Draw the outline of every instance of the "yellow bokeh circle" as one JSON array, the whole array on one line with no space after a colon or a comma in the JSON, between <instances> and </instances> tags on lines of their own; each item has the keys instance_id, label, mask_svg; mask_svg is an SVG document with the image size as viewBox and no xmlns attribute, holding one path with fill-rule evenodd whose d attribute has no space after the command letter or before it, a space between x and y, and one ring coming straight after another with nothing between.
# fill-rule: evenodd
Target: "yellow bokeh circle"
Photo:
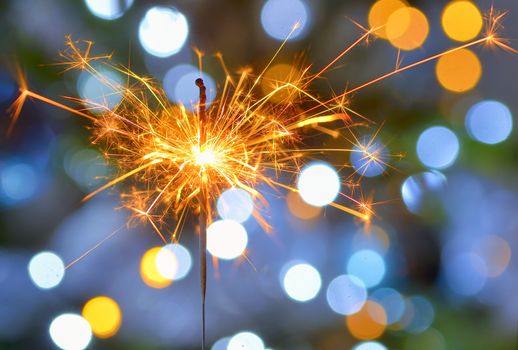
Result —
<instances>
[{"instance_id":1,"label":"yellow bokeh circle","mask_svg":"<svg viewBox=\"0 0 518 350\"><path fill-rule=\"evenodd\" d=\"M394 47L403 50L413 50L422 46L429 34L429 24L426 15L417 8L409 7L404 7L397 10L391 14L387 22L386 29L387 38Z\"/></svg>"},{"instance_id":2,"label":"yellow bokeh circle","mask_svg":"<svg viewBox=\"0 0 518 350\"><path fill-rule=\"evenodd\" d=\"M99 338L108 338L114 336L120 328L122 321L122 314L117 302L110 298L105 296L99 296L91 299L85 304L82 311L82 315L89 323L94 334Z\"/></svg>"},{"instance_id":3,"label":"yellow bokeh circle","mask_svg":"<svg viewBox=\"0 0 518 350\"><path fill-rule=\"evenodd\" d=\"M301 73L297 68L289 64L284 64L277 64L269 68L263 75L263 82L261 86L264 94L267 95L271 94L269 99L274 102L287 102L292 101L298 97L299 93L295 86L300 85ZM290 83L294 86L285 86Z\"/></svg>"},{"instance_id":4,"label":"yellow bokeh circle","mask_svg":"<svg viewBox=\"0 0 518 350\"><path fill-rule=\"evenodd\" d=\"M140 269L140 273L141 277L145 284L153 288L158 288L156 289L164 288L168 286L172 283L172 279L168 278L159 272L157 265L157 257L162 247L154 247L145 252L141 259Z\"/></svg>"},{"instance_id":5,"label":"yellow bokeh circle","mask_svg":"<svg viewBox=\"0 0 518 350\"><path fill-rule=\"evenodd\" d=\"M474 88L480 80L482 73L482 66L476 54L467 49L462 49L440 57L436 66L436 75L439 82L446 90L459 93L468 91Z\"/></svg>"},{"instance_id":6,"label":"yellow bokeh circle","mask_svg":"<svg viewBox=\"0 0 518 350\"><path fill-rule=\"evenodd\" d=\"M351 335L360 340L370 340L378 338L384 334L387 323L387 317L384 308L379 304L373 301L368 300L359 312L346 317L346 325Z\"/></svg>"},{"instance_id":7,"label":"yellow bokeh circle","mask_svg":"<svg viewBox=\"0 0 518 350\"><path fill-rule=\"evenodd\" d=\"M368 18L368 22L371 29L376 29L373 33L380 37L385 39L387 38L386 27L387 22L390 16L396 11L407 6L406 2L399 0L377 0L372 6L369 12Z\"/></svg>"},{"instance_id":8,"label":"yellow bokeh circle","mask_svg":"<svg viewBox=\"0 0 518 350\"><path fill-rule=\"evenodd\" d=\"M442 27L448 37L457 41L467 41L476 37L482 29L483 25L483 18L481 13L477 6L470 1L454 1L447 5L442 14Z\"/></svg>"},{"instance_id":9,"label":"yellow bokeh circle","mask_svg":"<svg viewBox=\"0 0 518 350\"><path fill-rule=\"evenodd\" d=\"M320 214L322 210L320 207L315 207L310 205L303 201L299 194L295 192L289 192L287 198L287 204L288 208L293 215L298 218L304 220L309 220L317 218Z\"/></svg>"}]
</instances>

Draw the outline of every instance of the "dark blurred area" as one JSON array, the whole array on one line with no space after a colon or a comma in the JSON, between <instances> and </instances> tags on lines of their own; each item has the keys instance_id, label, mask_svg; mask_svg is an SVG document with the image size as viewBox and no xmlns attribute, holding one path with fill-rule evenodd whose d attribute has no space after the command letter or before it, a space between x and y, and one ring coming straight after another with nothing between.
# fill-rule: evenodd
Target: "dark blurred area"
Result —
<instances>
[{"instance_id":1,"label":"dark blurred area","mask_svg":"<svg viewBox=\"0 0 518 350\"><path fill-rule=\"evenodd\" d=\"M379 130L374 146L405 157L387 156L387 163L364 174L363 193L373 198L376 215L368 227L336 208L312 208L294 196L266 191L270 207L266 217L275 230L267 235L253 218L242 222L248 238L247 259L223 260L209 271L207 310L207 335L213 350L326 350L347 349L368 350L517 349L518 307L518 263L514 253L518 248L518 144L513 122L518 109L518 55L497 48L476 45L469 48L481 64L481 77L470 85L470 62L446 69L446 78L435 60L396 75L352 94L350 107L375 122L362 136L368 137ZM66 104L62 96L93 97L103 93L95 81L76 71L65 72L58 66L66 35L95 42L91 50L97 54L113 53L113 62L129 65L136 73L156 79L173 102L192 102L198 62L193 47L204 51L203 68L207 85L216 97L225 75L215 54L220 52L231 72L248 66L259 74L287 36L286 28L299 18L301 26L276 58L275 65L308 66L316 73L364 33L355 22L369 28L368 17L375 1L270 0L264 1L13 0L0 2L0 276L0 349L200 349L200 305L195 222L187 222L180 244L173 249L179 267L171 282L156 276L153 247L163 246L149 226L126 227L129 213L121 207L116 189L82 203L82 198L106 182L113 170L90 141L87 121L41 101L28 99L10 137L4 136L10 121L9 107L19 95L16 64L24 71L31 91ZM393 70L399 57L402 67L473 40L453 40L441 18L449 1L410 1L428 18L429 32L423 45L399 53L393 41L375 37L355 48L312 85L312 93L328 98ZM518 34L518 1L497 0L494 8L508 12L500 32L516 48ZM360 168L362 160L343 157L331 160ZM492 1L472 1L483 15L489 11ZM115 308L92 302L96 296L108 296ZM326 135L323 144L342 146ZM62 273L63 267L86 254L90 253ZM86 302L93 306L87 318ZM65 314L64 323L55 321Z\"/></svg>"}]
</instances>

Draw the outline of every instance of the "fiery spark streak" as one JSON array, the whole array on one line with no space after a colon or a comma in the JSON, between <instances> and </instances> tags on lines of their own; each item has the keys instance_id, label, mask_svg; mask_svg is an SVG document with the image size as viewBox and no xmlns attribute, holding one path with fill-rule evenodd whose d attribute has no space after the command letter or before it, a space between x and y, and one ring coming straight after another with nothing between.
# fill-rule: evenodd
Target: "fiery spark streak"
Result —
<instances>
[{"instance_id":1,"label":"fiery spark streak","mask_svg":"<svg viewBox=\"0 0 518 350\"><path fill-rule=\"evenodd\" d=\"M121 101L110 110L105 104L73 97L65 98L81 107L71 107L40 95L29 89L22 73L18 71L20 95L11 107L12 117L8 131L11 132L28 98L36 99L88 119L91 123L92 143L99 146L108 160L116 165L119 173L106 184L83 198L87 200L103 191L125 181L129 184L128 190L121 190L122 203L133 213L130 222L149 222L163 242L179 240L188 212L199 216L200 224L200 250L203 309L206 289L206 228L213 216L213 204L222 192L229 188L240 188L251 194L260 209L268 204L257 186L262 183L274 189L298 190L290 185L306 159L331 152L360 152L368 164L386 165L383 158L368 150L372 140L366 145L361 143L355 135L355 118L367 119L348 107L348 96L371 85L412 68L465 48L482 44L492 45L517 53L496 35L502 16L491 11L486 34L476 40L404 66L400 66L399 58L394 70L325 101L310 93L309 85L359 44L367 40L378 27L367 31L316 74L311 75L308 67L292 81L269 81L264 74L286 42L289 36L259 75L255 76L245 70L234 78L228 71L220 55L218 57L226 74L218 99L207 108L204 83L200 78L195 84L200 88L200 101L194 108L199 113L191 112L184 106L170 103L162 90L151 79L138 75L128 68L110 64L111 55L91 56L92 42L77 42L68 37L66 43L67 49L61 53L63 70L77 69L95 76L108 88L121 97ZM351 193L342 193L339 202L329 204L368 223L375 214L372 208L372 202L355 193L361 180L362 168L342 179ZM345 146L339 149L309 149L304 147L304 131L308 128L343 139ZM99 65L124 75L126 81L123 85L113 81L98 69ZM262 217L259 210L254 210L254 216L266 231L271 229ZM273 85L271 92L261 96L257 87ZM169 228L167 223L175 218L176 226Z\"/></svg>"}]
</instances>

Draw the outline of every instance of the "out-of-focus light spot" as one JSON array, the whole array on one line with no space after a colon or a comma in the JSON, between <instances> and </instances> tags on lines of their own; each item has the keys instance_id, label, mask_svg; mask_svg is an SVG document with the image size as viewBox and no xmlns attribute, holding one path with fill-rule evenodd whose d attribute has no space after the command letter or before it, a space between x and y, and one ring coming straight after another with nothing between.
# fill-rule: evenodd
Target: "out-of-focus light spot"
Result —
<instances>
[{"instance_id":1,"label":"out-of-focus light spot","mask_svg":"<svg viewBox=\"0 0 518 350\"><path fill-rule=\"evenodd\" d=\"M468 91L474 88L480 80L482 73L482 66L479 59L475 53L467 49L462 49L441 57L437 62L436 67L436 75L439 82L446 90L459 93Z\"/></svg>"},{"instance_id":2,"label":"out-of-focus light spot","mask_svg":"<svg viewBox=\"0 0 518 350\"><path fill-rule=\"evenodd\" d=\"M355 276L362 280L366 287L370 288L379 284L385 275L386 269L384 260L377 252L370 250L362 250L354 253L349 259L347 266L347 273Z\"/></svg>"},{"instance_id":3,"label":"out-of-focus light spot","mask_svg":"<svg viewBox=\"0 0 518 350\"><path fill-rule=\"evenodd\" d=\"M120 102L122 98L123 80L117 72L100 68L96 73L92 74L85 72L82 73L77 81L77 90L80 97L85 101L85 105L90 108L93 113L102 113L106 111L106 109L112 110Z\"/></svg>"},{"instance_id":4,"label":"out-of-focus light spot","mask_svg":"<svg viewBox=\"0 0 518 350\"><path fill-rule=\"evenodd\" d=\"M63 279L65 272L65 267L61 258L55 254L50 252L42 252L35 255L30 261L28 267L29 275L36 286L43 289L49 289L57 286Z\"/></svg>"},{"instance_id":5,"label":"out-of-focus light spot","mask_svg":"<svg viewBox=\"0 0 518 350\"><path fill-rule=\"evenodd\" d=\"M301 302L306 302L316 297L321 287L321 281L320 272L312 266L306 263L298 263L293 266L293 263L289 263L284 268L281 277L282 285L287 295L293 300Z\"/></svg>"},{"instance_id":6,"label":"out-of-focus light spot","mask_svg":"<svg viewBox=\"0 0 518 350\"><path fill-rule=\"evenodd\" d=\"M500 237L495 235L488 235L481 238L476 242L474 250L478 256L480 256L485 262L488 277L498 277L504 272L510 263L512 252L511 248L507 241Z\"/></svg>"},{"instance_id":7,"label":"out-of-focus light spot","mask_svg":"<svg viewBox=\"0 0 518 350\"><path fill-rule=\"evenodd\" d=\"M163 276L176 281L180 280L187 276L192 266L192 258L190 252L185 247L180 244L167 244L158 252L156 261L158 270ZM171 254L174 255L174 259L171 258Z\"/></svg>"},{"instance_id":8,"label":"out-of-focus light spot","mask_svg":"<svg viewBox=\"0 0 518 350\"><path fill-rule=\"evenodd\" d=\"M160 252L162 248L160 247L154 247L145 252L141 259L140 268L140 273L141 277L145 284L153 288L157 288L158 289L168 287L173 281L159 272L158 268L157 263L157 257Z\"/></svg>"},{"instance_id":9,"label":"out-of-focus light spot","mask_svg":"<svg viewBox=\"0 0 518 350\"><path fill-rule=\"evenodd\" d=\"M159 57L168 57L180 51L184 45L187 39L189 31L189 27L186 17L180 12L173 8L159 6L155 6L147 11L139 26L139 40L144 49L150 54Z\"/></svg>"},{"instance_id":10,"label":"out-of-focus light spot","mask_svg":"<svg viewBox=\"0 0 518 350\"><path fill-rule=\"evenodd\" d=\"M473 253L463 253L456 255L447 255L443 257L443 267L447 284L452 290L458 294L466 296L472 296L478 293L485 285L487 278L487 266L481 257Z\"/></svg>"},{"instance_id":11,"label":"out-of-focus light spot","mask_svg":"<svg viewBox=\"0 0 518 350\"><path fill-rule=\"evenodd\" d=\"M240 224L232 220L220 220L212 223L207 230L207 250L214 256L221 259L228 260L235 259L244 253L248 242L248 236L245 228Z\"/></svg>"},{"instance_id":12,"label":"out-of-focus light spot","mask_svg":"<svg viewBox=\"0 0 518 350\"><path fill-rule=\"evenodd\" d=\"M247 192L238 188L231 188L222 193L217 202L217 209L218 213L222 219L231 220L242 223L250 217L254 209L254 204L251 195Z\"/></svg>"},{"instance_id":13,"label":"out-of-focus light spot","mask_svg":"<svg viewBox=\"0 0 518 350\"><path fill-rule=\"evenodd\" d=\"M391 288L382 288L375 291L372 294L370 298L378 303L382 306L385 311L387 324L394 324L400 320L405 310L405 302L401 294L395 290ZM381 319L376 321L381 322ZM370 315L374 317L376 315Z\"/></svg>"},{"instance_id":14,"label":"out-of-focus light spot","mask_svg":"<svg viewBox=\"0 0 518 350\"><path fill-rule=\"evenodd\" d=\"M432 171L428 172L424 172L408 177L403 183L401 187L401 194L403 201L410 212L417 214L421 212L426 208L434 194L437 194L444 189L447 181L446 177L441 173L437 171Z\"/></svg>"},{"instance_id":15,"label":"out-of-focus light spot","mask_svg":"<svg viewBox=\"0 0 518 350\"><path fill-rule=\"evenodd\" d=\"M109 20L113 20L118 18L122 16L133 4L134 0L85 0L86 5L92 14L102 19Z\"/></svg>"},{"instance_id":16,"label":"out-of-focus light spot","mask_svg":"<svg viewBox=\"0 0 518 350\"><path fill-rule=\"evenodd\" d=\"M287 196L287 204L288 208L293 215L298 218L304 220L310 220L318 217L321 212L321 208L319 207L312 206L308 204L302 199L298 193L294 192L289 192Z\"/></svg>"},{"instance_id":17,"label":"out-of-focus light spot","mask_svg":"<svg viewBox=\"0 0 518 350\"><path fill-rule=\"evenodd\" d=\"M184 105L189 110L193 111L199 99L199 90L195 83L196 79L200 78L200 72L197 67L187 64L180 64L169 69L165 75L163 81L163 88L168 98L173 102ZM206 107L210 106L216 96L216 85L214 79L206 73L203 73L203 79L207 90L206 92L207 96Z\"/></svg>"},{"instance_id":18,"label":"out-of-focus light spot","mask_svg":"<svg viewBox=\"0 0 518 350\"><path fill-rule=\"evenodd\" d=\"M402 7L392 13L389 18L386 25L386 35L391 44L397 48L403 50L413 50L422 46L426 39L429 33L429 24L426 15L416 8L410 7Z\"/></svg>"},{"instance_id":19,"label":"out-of-focus light spot","mask_svg":"<svg viewBox=\"0 0 518 350\"><path fill-rule=\"evenodd\" d=\"M294 86L297 86L301 78L301 72L293 66L289 64L277 64L266 70L263 76L261 87L265 95L271 94L270 100L274 102L288 102L294 100L299 95L299 91ZM292 84L293 86L285 85L287 84Z\"/></svg>"},{"instance_id":20,"label":"out-of-focus light spot","mask_svg":"<svg viewBox=\"0 0 518 350\"><path fill-rule=\"evenodd\" d=\"M230 340L228 344L227 350L264 350L264 343L260 337L255 334L251 332L242 332L233 336Z\"/></svg>"},{"instance_id":21,"label":"out-of-focus light spot","mask_svg":"<svg viewBox=\"0 0 518 350\"><path fill-rule=\"evenodd\" d=\"M449 167L455 162L460 148L457 136L448 128L440 126L436 126L426 129L419 137L416 149L419 160L426 166L431 168L442 169Z\"/></svg>"},{"instance_id":22,"label":"out-of-focus light spot","mask_svg":"<svg viewBox=\"0 0 518 350\"><path fill-rule=\"evenodd\" d=\"M9 164L3 165L0 169L0 197L6 197L4 202L24 202L32 198L37 193L38 179L35 170L29 164L14 162Z\"/></svg>"},{"instance_id":23,"label":"out-of-focus light spot","mask_svg":"<svg viewBox=\"0 0 518 350\"><path fill-rule=\"evenodd\" d=\"M355 346L354 346L352 350L388 350L384 345L378 342L375 342L372 341L368 342L364 342L360 343Z\"/></svg>"},{"instance_id":24,"label":"out-of-focus light spot","mask_svg":"<svg viewBox=\"0 0 518 350\"><path fill-rule=\"evenodd\" d=\"M385 171L387 162L389 155L385 145L378 141L374 141L370 139L366 138L360 145L354 146L353 150L350 155L350 160L353 167L358 174L368 177L374 177L380 175Z\"/></svg>"},{"instance_id":25,"label":"out-of-focus light spot","mask_svg":"<svg viewBox=\"0 0 518 350\"><path fill-rule=\"evenodd\" d=\"M429 329L423 333L412 335L405 337L404 350L417 350L415 349L424 350L444 350L449 349L443 336L440 332L435 329Z\"/></svg>"},{"instance_id":26,"label":"out-of-focus light spot","mask_svg":"<svg viewBox=\"0 0 518 350\"><path fill-rule=\"evenodd\" d=\"M114 336L118 331L122 322L122 313L116 301L106 296L99 296L91 299L85 304L82 311L82 315L89 323L94 335L100 338L108 338Z\"/></svg>"},{"instance_id":27,"label":"out-of-focus light spot","mask_svg":"<svg viewBox=\"0 0 518 350\"><path fill-rule=\"evenodd\" d=\"M377 0L372 6L369 12L368 21L370 28L379 28L373 33L382 38L387 39L386 26L388 20L393 13L398 10L407 6L406 2L399 0Z\"/></svg>"},{"instance_id":28,"label":"out-of-focus light spot","mask_svg":"<svg viewBox=\"0 0 518 350\"><path fill-rule=\"evenodd\" d=\"M172 281L178 272L179 268L179 264L178 260L176 256L170 247L170 245L166 245L159 250L156 254L155 261L156 269L160 275Z\"/></svg>"},{"instance_id":29,"label":"out-of-focus light spot","mask_svg":"<svg viewBox=\"0 0 518 350\"><path fill-rule=\"evenodd\" d=\"M466 41L471 40L479 34L483 26L483 20L482 15L476 4L470 1L452 1L445 8L442 15L442 27L449 38L458 41Z\"/></svg>"},{"instance_id":30,"label":"out-of-focus light spot","mask_svg":"<svg viewBox=\"0 0 518 350\"><path fill-rule=\"evenodd\" d=\"M301 38L307 31L310 20L310 10L305 0L269 0L264 3L261 12L261 23L264 29L269 36L277 40L282 41L286 39L294 27L297 26L288 40L293 40Z\"/></svg>"},{"instance_id":31,"label":"out-of-focus light spot","mask_svg":"<svg viewBox=\"0 0 518 350\"><path fill-rule=\"evenodd\" d=\"M433 322L435 318L435 312L433 306L426 298L419 296L414 296L407 299L405 304L405 312L400 322L402 327L409 333L420 333L426 331L430 327Z\"/></svg>"},{"instance_id":32,"label":"out-of-focus light spot","mask_svg":"<svg viewBox=\"0 0 518 350\"><path fill-rule=\"evenodd\" d=\"M228 349L228 345L230 341L231 337L225 337L218 340L212 345L211 350L226 350Z\"/></svg>"},{"instance_id":33,"label":"out-of-focus light spot","mask_svg":"<svg viewBox=\"0 0 518 350\"><path fill-rule=\"evenodd\" d=\"M72 150L66 153L64 159L64 169L67 174L79 187L85 191L90 191L99 187L104 178L108 175L109 171L104 157L97 151L90 149L82 149L78 150Z\"/></svg>"},{"instance_id":34,"label":"out-of-focus light spot","mask_svg":"<svg viewBox=\"0 0 518 350\"><path fill-rule=\"evenodd\" d=\"M358 277L347 275L341 275L332 280L328 287L326 295L328 303L332 310L339 314L346 315L351 315L361 310L367 299L367 291L363 282Z\"/></svg>"},{"instance_id":35,"label":"out-of-focus light spot","mask_svg":"<svg viewBox=\"0 0 518 350\"><path fill-rule=\"evenodd\" d=\"M472 106L467 113L465 122L466 128L470 136L477 141L489 144L497 144L507 139L512 131L513 125L513 118L511 112L507 106L501 102L488 100L479 102Z\"/></svg>"},{"instance_id":36,"label":"out-of-focus light spot","mask_svg":"<svg viewBox=\"0 0 518 350\"><path fill-rule=\"evenodd\" d=\"M352 315L346 316L346 324L351 335L358 339L365 340L370 340L378 338L384 333L386 326L386 315L382 306L374 301L368 300L360 311Z\"/></svg>"},{"instance_id":37,"label":"out-of-focus light spot","mask_svg":"<svg viewBox=\"0 0 518 350\"><path fill-rule=\"evenodd\" d=\"M60 348L64 350L81 350L87 348L92 338L92 331L88 322L84 318L79 315L69 313L63 314L55 318L52 322L49 328L49 334L54 343Z\"/></svg>"},{"instance_id":38,"label":"out-of-focus light spot","mask_svg":"<svg viewBox=\"0 0 518 350\"><path fill-rule=\"evenodd\" d=\"M307 166L302 170L299 176L297 185L300 195L305 202L316 207L322 207L334 201L340 190L340 180L336 171L331 167L326 164L320 163L315 163Z\"/></svg>"},{"instance_id":39,"label":"out-of-focus light spot","mask_svg":"<svg viewBox=\"0 0 518 350\"><path fill-rule=\"evenodd\" d=\"M375 225L369 225L367 229L362 228L358 230L354 235L352 241L352 250L357 251L367 249L372 250L376 252L381 255L385 255L390 247L390 239L385 229L379 226Z\"/></svg>"}]
</instances>

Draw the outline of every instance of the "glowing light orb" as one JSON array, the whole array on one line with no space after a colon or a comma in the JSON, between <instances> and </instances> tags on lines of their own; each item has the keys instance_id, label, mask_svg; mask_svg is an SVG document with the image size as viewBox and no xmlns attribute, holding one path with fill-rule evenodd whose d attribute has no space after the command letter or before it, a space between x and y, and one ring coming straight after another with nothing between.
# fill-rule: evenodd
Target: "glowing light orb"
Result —
<instances>
[{"instance_id":1,"label":"glowing light orb","mask_svg":"<svg viewBox=\"0 0 518 350\"><path fill-rule=\"evenodd\" d=\"M92 191L98 188L101 184L103 180L108 174L109 170L105 160L100 153L92 149L72 149L65 154L63 165L66 173L79 187L85 191Z\"/></svg>"},{"instance_id":2,"label":"glowing light orb","mask_svg":"<svg viewBox=\"0 0 518 350\"><path fill-rule=\"evenodd\" d=\"M458 41L468 41L474 39L480 32L483 26L483 20L482 15L476 4L470 1L452 1L445 8L442 15L442 26L447 36L452 39Z\"/></svg>"},{"instance_id":3,"label":"glowing light orb","mask_svg":"<svg viewBox=\"0 0 518 350\"><path fill-rule=\"evenodd\" d=\"M428 172L423 172L406 178L401 187L401 195L404 203L408 210L413 213L416 214L420 213L426 207L428 200L434 194L438 193L445 188L447 180L443 174L437 171L432 171Z\"/></svg>"},{"instance_id":4,"label":"glowing light orb","mask_svg":"<svg viewBox=\"0 0 518 350\"><path fill-rule=\"evenodd\" d=\"M382 257L376 252L372 250L361 250L354 253L349 259L347 266L347 273L361 279L367 288L373 287L379 284L382 280L386 271L385 263Z\"/></svg>"},{"instance_id":5,"label":"glowing light orb","mask_svg":"<svg viewBox=\"0 0 518 350\"><path fill-rule=\"evenodd\" d=\"M89 323L94 335L100 338L108 338L114 336L118 331L122 322L122 314L119 306L115 300L105 296L99 296L91 299L85 304L82 311L82 315Z\"/></svg>"},{"instance_id":6,"label":"glowing light orb","mask_svg":"<svg viewBox=\"0 0 518 350\"><path fill-rule=\"evenodd\" d=\"M424 165L431 168L442 169L450 167L455 161L458 155L460 146L457 136L448 128L440 126L436 126L427 129L419 136L416 148L418 158Z\"/></svg>"},{"instance_id":7,"label":"glowing light orb","mask_svg":"<svg viewBox=\"0 0 518 350\"><path fill-rule=\"evenodd\" d=\"M220 220L212 223L207 230L207 250L214 256L221 259L228 260L235 259L244 253L248 242L248 236L244 227L236 221L230 220Z\"/></svg>"},{"instance_id":8,"label":"glowing light orb","mask_svg":"<svg viewBox=\"0 0 518 350\"><path fill-rule=\"evenodd\" d=\"M38 177L33 167L28 164L18 162L14 162L10 164L2 164L0 171L0 198L5 197L5 202L23 202L31 199L36 194L38 186Z\"/></svg>"},{"instance_id":9,"label":"glowing light orb","mask_svg":"<svg viewBox=\"0 0 518 350\"><path fill-rule=\"evenodd\" d=\"M386 27L388 20L393 13L398 10L407 6L406 2L399 0L377 0L372 6L369 12L368 18L368 22L371 29L377 28L373 33L382 38L387 39Z\"/></svg>"},{"instance_id":10,"label":"glowing light orb","mask_svg":"<svg viewBox=\"0 0 518 350\"><path fill-rule=\"evenodd\" d=\"M168 57L180 51L184 45L187 39L189 31L189 27L186 17L180 12L173 8L159 6L155 6L147 11L139 26L139 40L144 49L150 54L159 57Z\"/></svg>"},{"instance_id":11,"label":"glowing light orb","mask_svg":"<svg viewBox=\"0 0 518 350\"><path fill-rule=\"evenodd\" d=\"M198 152L196 156L196 164L199 165L210 165L214 163L216 159L216 155L213 151L209 149L210 150L205 150L201 152Z\"/></svg>"},{"instance_id":12,"label":"glowing light orb","mask_svg":"<svg viewBox=\"0 0 518 350\"><path fill-rule=\"evenodd\" d=\"M353 167L358 174L367 177L374 177L383 173L386 168L386 162L389 156L385 145L378 141L373 141L367 139L360 145L354 146L353 150L350 155L350 160Z\"/></svg>"},{"instance_id":13,"label":"glowing light orb","mask_svg":"<svg viewBox=\"0 0 518 350\"><path fill-rule=\"evenodd\" d=\"M132 5L135 0L122 0L124 1L116 0L85 0L85 4L92 13L94 15L102 19L109 20L113 20L121 17Z\"/></svg>"},{"instance_id":14,"label":"glowing light orb","mask_svg":"<svg viewBox=\"0 0 518 350\"><path fill-rule=\"evenodd\" d=\"M382 306L374 301L369 300L364 305L360 311L346 317L346 324L351 335L358 339L365 340L370 340L378 338L384 333L386 326L386 315Z\"/></svg>"},{"instance_id":15,"label":"glowing light orb","mask_svg":"<svg viewBox=\"0 0 518 350\"><path fill-rule=\"evenodd\" d=\"M157 261L157 257L163 247L154 247L145 252L141 259L140 268L140 273L141 277L145 284L153 288L159 289L164 288L168 286L172 283L172 279L165 276L159 271ZM171 252L167 253L163 253L166 258L162 258L161 265L164 263L165 259L167 264L167 262L172 263L177 267L177 264L175 256ZM168 273L170 272L169 268L162 267L162 270L167 270L164 272ZM176 270L176 268L174 267L171 268Z\"/></svg>"},{"instance_id":16,"label":"glowing light orb","mask_svg":"<svg viewBox=\"0 0 518 350\"><path fill-rule=\"evenodd\" d=\"M351 315L361 310L367 299L367 291L364 283L357 277L349 275L341 275L332 280L328 287L326 297L327 297L327 301L332 310L337 313L343 315Z\"/></svg>"},{"instance_id":17,"label":"glowing light orb","mask_svg":"<svg viewBox=\"0 0 518 350\"><path fill-rule=\"evenodd\" d=\"M82 317L76 314L66 313L55 318L50 325L49 332L51 338L55 345L64 350L81 350L87 348L92 338L92 331L88 322Z\"/></svg>"},{"instance_id":18,"label":"glowing light orb","mask_svg":"<svg viewBox=\"0 0 518 350\"><path fill-rule=\"evenodd\" d=\"M287 196L287 205L290 212L296 217L303 220L309 220L317 218L320 214L322 209L319 207L312 206L308 204L302 199L298 193L294 192L289 192Z\"/></svg>"},{"instance_id":19,"label":"glowing light orb","mask_svg":"<svg viewBox=\"0 0 518 350\"><path fill-rule=\"evenodd\" d=\"M406 331L414 334L421 333L427 330L432 324L435 318L435 312L433 306L430 301L423 297L419 296L414 296L407 299L406 306L405 314L402 319L403 326Z\"/></svg>"},{"instance_id":20,"label":"glowing light orb","mask_svg":"<svg viewBox=\"0 0 518 350\"><path fill-rule=\"evenodd\" d=\"M65 267L61 258L55 254L50 252L41 252L34 256L29 262L28 269L31 279L37 287L44 289L49 289L58 286L63 279L65 272Z\"/></svg>"},{"instance_id":21,"label":"glowing light orb","mask_svg":"<svg viewBox=\"0 0 518 350\"><path fill-rule=\"evenodd\" d=\"M385 346L378 342L368 341L370 342L363 342L356 345L352 350L388 350Z\"/></svg>"},{"instance_id":22,"label":"glowing light orb","mask_svg":"<svg viewBox=\"0 0 518 350\"><path fill-rule=\"evenodd\" d=\"M289 267L285 265L286 270L281 278L284 290L289 297L294 300L300 302L306 302L316 297L321 287L321 279L320 274L316 268L306 263L299 263ZM289 262L288 265L292 265Z\"/></svg>"},{"instance_id":23,"label":"glowing light orb","mask_svg":"<svg viewBox=\"0 0 518 350\"><path fill-rule=\"evenodd\" d=\"M242 332L233 336L230 340L228 344L227 350L264 350L264 343L262 339L254 333L250 332Z\"/></svg>"},{"instance_id":24,"label":"glowing light orb","mask_svg":"<svg viewBox=\"0 0 518 350\"><path fill-rule=\"evenodd\" d=\"M189 111L194 111L198 102L199 96L199 91L197 87L193 82L200 77L200 72L198 67L186 64L180 64L168 70L163 79L163 87L167 97L173 102L184 105ZM204 72L203 75L203 79L207 90L206 92L207 96L206 107L210 106L216 96L216 84L213 78L208 74Z\"/></svg>"},{"instance_id":25,"label":"glowing light orb","mask_svg":"<svg viewBox=\"0 0 518 350\"><path fill-rule=\"evenodd\" d=\"M288 35L293 29L294 25L298 26L293 33L289 40L293 40L301 38L306 31L310 21L310 11L307 3L303 0L269 0L265 2L261 11L261 23L264 29L269 36L277 40L282 41L286 39Z\"/></svg>"},{"instance_id":26,"label":"glowing light orb","mask_svg":"<svg viewBox=\"0 0 518 350\"><path fill-rule=\"evenodd\" d=\"M454 92L460 93L468 91L474 88L478 83L482 75L482 66L480 61L476 54L467 49L461 49L439 58L436 65L436 76L440 84L447 90Z\"/></svg>"},{"instance_id":27,"label":"glowing light orb","mask_svg":"<svg viewBox=\"0 0 518 350\"><path fill-rule=\"evenodd\" d=\"M374 291L370 297L374 301L381 305L385 311L386 315L386 321L388 325L393 324L399 321L403 315L405 310L405 301L400 293L395 290L391 288L382 288ZM383 320L378 320L376 321L380 322Z\"/></svg>"},{"instance_id":28,"label":"glowing light orb","mask_svg":"<svg viewBox=\"0 0 518 350\"><path fill-rule=\"evenodd\" d=\"M190 253L182 244L168 244L161 248L156 257L156 262L157 270L165 277L177 281L182 279L188 275L192 266L192 258Z\"/></svg>"},{"instance_id":29,"label":"glowing light orb","mask_svg":"<svg viewBox=\"0 0 518 350\"><path fill-rule=\"evenodd\" d=\"M488 144L497 144L507 139L511 133L513 126L513 117L508 107L502 103L497 101L485 100L477 103L470 108L466 116L465 125L470 136L477 141Z\"/></svg>"},{"instance_id":30,"label":"glowing light orb","mask_svg":"<svg viewBox=\"0 0 518 350\"><path fill-rule=\"evenodd\" d=\"M313 206L320 207L324 206L334 201L340 190L340 180L335 170L326 164L322 163L316 163L307 166L302 170L299 176L297 185L300 195L305 202Z\"/></svg>"},{"instance_id":31,"label":"glowing light orb","mask_svg":"<svg viewBox=\"0 0 518 350\"><path fill-rule=\"evenodd\" d=\"M270 95L270 100L274 102L285 102L292 101L297 97L299 97L300 93L295 87L286 87L281 90L276 90L281 86L290 83L296 86L301 79L302 73L294 66L290 64L276 64L266 70L263 77L263 81L261 87L264 94L267 95L271 93L275 90L274 94Z\"/></svg>"},{"instance_id":32,"label":"glowing light orb","mask_svg":"<svg viewBox=\"0 0 518 350\"><path fill-rule=\"evenodd\" d=\"M228 345L230 341L231 337L225 337L218 340L212 345L211 350L226 350L228 349Z\"/></svg>"},{"instance_id":33,"label":"glowing light orb","mask_svg":"<svg viewBox=\"0 0 518 350\"><path fill-rule=\"evenodd\" d=\"M248 192L238 188L231 188L222 193L217 202L217 209L218 213L222 219L231 220L241 223L247 220L252 215L254 208L252 197Z\"/></svg>"},{"instance_id":34,"label":"glowing light orb","mask_svg":"<svg viewBox=\"0 0 518 350\"><path fill-rule=\"evenodd\" d=\"M113 109L122 99L122 91L120 91L115 87L123 85L123 81L121 77L117 72L105 69L100 69L94 74L83 72L79 77L76 88L81 99L88 101L89 104L95 104L91 111L94 113L102 113L106 112L106 109Z\"/></svg>"},{"instance_id":35,"label":"glowing light orb","mask_svg":"<svg viewBox=\"0 0 518 350\"><path fill-rule=\"evenodd\" d=\"M392 45L399 49L408 51L421 47L427 38L429 33L429 24L426 15L416 8L410 7L402 7L392 13L389 18L386 24L386 34L388 39Z\"/></svg>"}]
</instances>

